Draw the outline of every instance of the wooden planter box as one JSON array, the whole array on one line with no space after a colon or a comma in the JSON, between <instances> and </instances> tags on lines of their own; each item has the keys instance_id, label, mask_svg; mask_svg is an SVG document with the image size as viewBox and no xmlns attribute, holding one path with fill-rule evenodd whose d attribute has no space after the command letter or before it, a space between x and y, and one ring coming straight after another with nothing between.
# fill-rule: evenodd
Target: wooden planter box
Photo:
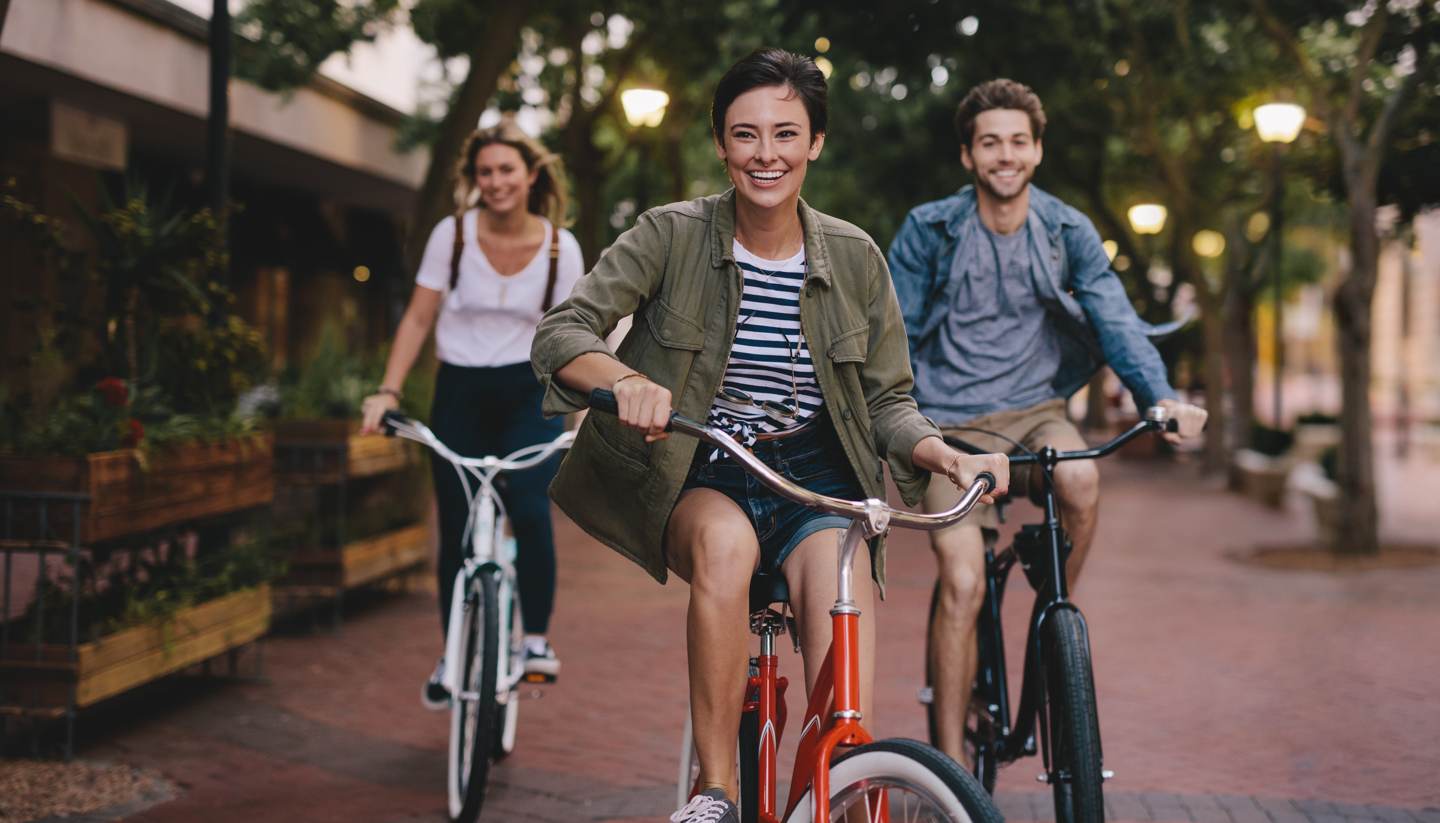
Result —
<instances>
[{"instance_id":1,"label":"wooden planter box","mask_svg":"<svg viewBox=\"0 0 1440 823\"><path fill-rule=\"evenodd\" d=\"M404 440L379 434L359 434L358 423L347 420L295 420L279 422L275 428L275 446L278 470L283 482L293 484L330 484L392 472L414 464L417 460L415 452Z\"/></svg>"},{"instance_id":2,"label":"wooden planter box","mask_svg":"<svg viewBox=\"0 0 1440 823\"><path fill-rule=\"evenodd\" d=\"M78 646L73 661L67 645L9 646L10 658L0 661L5 686L0 689L0 697L28 710L64 709L73 687L76 707L85 707L256 640L270 628L271 600L268 585L231 594L184 609L163 623L129 628Z\"/></svg>"},{"instance_id":3,"label":"wooden planter box","mask_svg":"<svg viewBox=\"0 0 1440 823\"><path fill-rule=\"evenodd\" d=\"M428 525L419 523L347 543L339 549L328 551L321 550L298 553L290 558L290 572L286 580L286 587L295 590L309 590L317 592L333 592L356 588L422 566L428 559L431 552L431 540Z\"/></svg>"},{"instance_id":4,"label":"wooden planter box","mask_svg":"<svg viewBox=\"0 0 1440 823\"><path fill-rule=\"evenodd\" d=\"M1244 494L1274 508L1283 507L1288 478L1292 464L1288 456L1274 457L1248 449L1237 449L1234 455L1231 465L1236 487Z\"/></svg>"},{"instance_id":5,"label":"wooden planter box","mask_svg":"<svg viewBox=\"0 0 1440 823\"><path fill-rule=\"evenodd\" d=\"M271 435L259 434L225 441L188 443L149 453L143 467L136 449L96 453L81 457L0 457L0 491L81 494L90 498L81 515L79 542L85 544L142 533L178 523L270 504L275 494ZM13 536L70 540L73 525L67 508L52 511L45 534L18 534Z\"/></svg>"}]
</instances>

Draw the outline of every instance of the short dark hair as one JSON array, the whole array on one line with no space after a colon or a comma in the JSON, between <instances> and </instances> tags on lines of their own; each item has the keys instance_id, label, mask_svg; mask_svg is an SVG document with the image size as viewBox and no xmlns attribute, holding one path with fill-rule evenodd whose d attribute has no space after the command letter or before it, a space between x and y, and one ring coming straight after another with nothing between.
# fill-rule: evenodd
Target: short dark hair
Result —
<instances>
[{"instance_id":1,"label":"short dark hair","mask_svg":"<svg viewBox=\"0 0 1440 823\"><path fill-rule=\"evenodd\" d=\"M1046 117L1040 99L1031 88L1019 82L1004 78L997 78L982 83L971 89L959 104L955 117L955 128L962 144L968 148L972 145L975 121L982 112L998 109L1007 109L1023 111L1029 116L1033 140L1042 140L1046 122Z\"/></svg>"},{"instance_id":2,"label":"short dark hair","mask_svg":"<svg viewBox=\"0 0 1440 823\"><path fill-rule=\"evenodd\" d=\"M793 90L801 99L810 121L812 136L825 132L828 112L828 87L825 77L812 59L779 48L763 48L754 51L730 67L715 88L711 111L712 134L722 145L726 112L735 99L752 89L771 86L785 86Z\"/></svg>"}]
</instances>

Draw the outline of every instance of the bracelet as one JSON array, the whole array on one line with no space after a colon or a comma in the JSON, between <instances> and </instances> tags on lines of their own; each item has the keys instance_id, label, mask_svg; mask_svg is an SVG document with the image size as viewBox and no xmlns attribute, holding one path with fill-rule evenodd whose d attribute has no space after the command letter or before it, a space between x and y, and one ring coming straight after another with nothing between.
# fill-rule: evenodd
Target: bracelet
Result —
<instances>
[{"instance_id":1,"label":"bracelet","mask_svg":"<svg viewBox=\"0 0 1440 823\"><path fill-rule=\"evenodd\" d=\"M384 394L392 396L398 401L402 399L402 395L401 390L385 386L378 386L373 393L377 394Z\"/></svg>"},{"instance_id":2,"label":"bracelet","mask_svg":"<svg viewBox=\"0 0 1440 823\"><path fill-rule=\"evenodd\" d=\"M613 391L618 384L624 380L637 377L649 380L647 376L638 371L633 371L622 376L614 381L612 384L611 390Z\"/></svg>"}]
</instances>

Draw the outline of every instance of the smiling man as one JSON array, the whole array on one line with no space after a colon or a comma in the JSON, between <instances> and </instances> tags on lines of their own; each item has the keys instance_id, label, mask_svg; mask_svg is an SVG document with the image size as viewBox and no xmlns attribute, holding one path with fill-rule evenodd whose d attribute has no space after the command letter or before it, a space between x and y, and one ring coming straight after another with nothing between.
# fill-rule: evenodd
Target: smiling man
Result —
<instances>
[{"instance_id":1,"label":"smiling man","mask_svg":"<svg viewBox=\"0 0 1440 823\"><path fill-rule=\"evenodd\" d=\"M1108 362L1134 395L1137 406L1166 405L1181 424L1178 437L1198 434L1207 415L1203 409L1178 402L1160 357L1149 338L1155 331L1137 317L1089 219L1030 182L1042 160L1045 115L1039 98L1025 84L997 78L974 87L959 104L955 120L963 163L974 182L950 197L913 208L891 246L888 259L908 333L919 409L947 431L988 450L1037 449L1047 444L1061 450L1084 448L1086 443L1065 415L1066 399L1085 383L1102 362ZM939 747L961 762L965 699L975 671L975 625L985 592L983 528L997 525L992 509L931 536L939 567L939 598L929 631L929 653ZM1054 471L1063 522L1073 542L1066 575L1074 582L1094 534L1099 492L1097 471L1091 460L1062 463ZM943 511L959 498L943 484L932 484L923 501L927 511ZM1011 492L1024 494L1027 476L1015 474Z\"/></svg>"}]
</instances>

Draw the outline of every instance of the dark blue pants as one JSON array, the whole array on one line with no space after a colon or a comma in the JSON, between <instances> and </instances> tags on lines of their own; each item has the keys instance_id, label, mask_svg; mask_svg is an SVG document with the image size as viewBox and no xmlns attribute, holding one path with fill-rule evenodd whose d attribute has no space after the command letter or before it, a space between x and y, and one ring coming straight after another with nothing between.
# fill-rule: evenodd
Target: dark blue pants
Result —
<instances>
[{"instance_id":1,"label":"dark blue pants","mask_svg":"<svg viewBox=\"0 0 1440 823\"><path fill-rule=\"evenodd\" d=\"M541 413L542 391L528 362L493 368L473 368L441 363L437 374L431 426L437 437L454 451L465 456L506 455L522 447L551 441L563 431L563 418L545 419ZM517 542L516 570L525 632L546 634L554 600L556 564L547 488L559 464L558 454L544 464L522 472L504 474L497 484ZM442 627L448 623L454 577L462 566L466 549L461 543L469 508L454 468L442 458L433 454L431 462L439 514L440 532L438 575Z\"/></svg>"}]
</instances>

